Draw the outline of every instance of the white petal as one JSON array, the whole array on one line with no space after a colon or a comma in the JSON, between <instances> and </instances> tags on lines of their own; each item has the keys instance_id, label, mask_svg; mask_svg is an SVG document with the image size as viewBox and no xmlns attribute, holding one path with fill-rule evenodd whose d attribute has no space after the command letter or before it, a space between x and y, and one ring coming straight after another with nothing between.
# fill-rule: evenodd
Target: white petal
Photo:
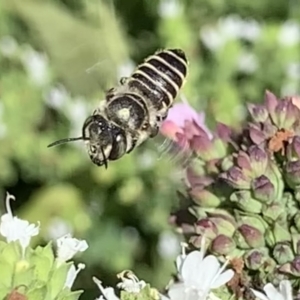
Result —
<instances>
[{"instance_id":1,"label":"white petal","mask_svg":"<svg viewBox=\"0 0 300 300\"><path fill-rule=\"evenodd\" d=\"M279 289L281 293L284 297L285 300L292 300L293 296L292 295L292 289L291 282L287 280L284 280L280 282L280 284Z\"/></svg>"},{"instance_id":2,"label":"white petal","mask_svg":"<svg viewBox=\"0 0 300 300\"><path fill-rule=\"evenodd\" d=\"M276 300L286 300L274 286L273 284L269 283L265 285L263 289L269 299Z\"/></svg>"},{"instance_id":3,"label":"white petal","mask_svg":"<svg viewBox=\"0 0 300 300\"><path fill-rule=\"evenodd\" d=\"M171 300L185 300L185 285L182 283L175 283L169 288L168 295L169 296Z\"/></svg>"},{"instance_id":4,"label":"white petal","mask_svg":"<svg viewBox=\"0 0 300 300\"><path fill-rule=\"evenodd\" d=\"M231 270L228 270L218 276L217 277L212 283L210 286L211 289L221 287L221 286L226 284L229 280L231 280L234 275L234 271L230 269Z\"/></svg>"},{"instance_id":5,"label":"white petal","mask_svg":"<svg viewBox=\"0 0 300 300\"><path fill-rule=\"evenodd\" d=\"M105 298L105 300L120 300L115 294L114 289L111 287L104 288L101 281L95 277L93 277L93 281L94 281ZM98 300L103 299L104 299L101 295L98 299L97 297Z\"/></svg>"},{"instance_id":6,"label":"white petal","mask_svg":"<svg viewBox=\"0 0 300 300\"><path fill-rule=\"evenodd\" d=\"M251 290L255 296L261 300L270 300L272 299L267 299L269 298L262 293L253 289L251 289Z\"/></svg>"},{"instance_id":7,"label":"white petal","mask_svg":"<svg viewBox=\"0 0 300 300\"><path fill-rule=\"evenodd\" d=\"M116 295L113 288L111 287L107 287L109 288L105 288L105 293L104 295L106 300L119 300L119 299Z\"/></svg>"},{"instance_id":8,"label":"white petal","mask_svg":"<svg viewBox=\"0 0 300 300\"><path fill-rule=\"evenodd\" d=\"M39 232L39 225L31 224L27 221L26 220L22 220L7 213L1 217L0 231L1 235L5 237L8 243L14 241L19 241L24 251L29 244L32 236L36 236Z\"/></svg>"},{"instance_id":9,"label":"white petal","mask_svg":"<svg viewBox=\"0 0 300 300\"><path fill-rule=\"evenodd\" d=\"M72 258L77 252L81 252L85 251L88 247L87 241L83 240L79 240L75 238L72 238L70 234L68 234L58 239L57 240L57 257L61 260L66 261Z\"/></svg>"},{"instance_id":10,"label":"white petal","mask_svg":"<svg viewBox=\"0 0 300 300\"><path fill-rule=\"evenodd\" d=\"M201 252L197 251L193 251L187 255L183 263L181 275L186 285L190 286L192 285L197 286L197 283L202 282L199 279L202 268L202 261L203 263L202 257L203 259Z\"/></svg>"},{"instance_id":11,"label":"white petal","mask_svg":"<svg viewBox=\"0 0 300 300\"><path fill-rule=\"evenodd\" d=\"M220 263L216 257L212 255L207 255L204 259L200 267L200 269L197 276L193 281L197 280L196 286L202 289L207 291L210 287L213 282L213 280L217 274L220 268Z\"/></svg>"},{"instance_id":12,"label":"white petal","mask_svg":"<svg viewBox=\"0 0 300 300\"><path fill-rule=\"evenodd\" d=\"M67 278L66 279L65 284L64 286L68 288L71 288L72 287L77 275L76 269L74 265L71 265L71 266L67 274Z\"/></svg>"},{"instance_id":13,"label":"white petal","mask_svg":"<svg viewBox=\"0 0 300 300\"><path fill-rule=\"evenodd\" d=\"M67 277L65 282L64 287L71 289L74 283L76 278L77 278L78 274L81 270L85 268L85 265L81 263L79 265L78 263L78 268L76 269L77 268L73 265L72 264L67 274Z\"/></svg>"}]
</instances>

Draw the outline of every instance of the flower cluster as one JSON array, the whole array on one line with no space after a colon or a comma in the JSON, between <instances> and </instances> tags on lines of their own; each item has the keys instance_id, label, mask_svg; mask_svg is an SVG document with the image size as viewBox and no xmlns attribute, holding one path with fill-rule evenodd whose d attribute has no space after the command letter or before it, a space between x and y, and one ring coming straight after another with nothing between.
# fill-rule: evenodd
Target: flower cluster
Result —
<instances>
[{"instance_id":1,"label":"flower cluster","mask_svg":"<svg viewBox=\"0 0 300 300\"><path fill-rule=\"evenodd\" d=\"M234 275L234 272L231 268L225 271L228 261L225 262L222 267L220 263L216 257L212 255L205 256L205 237L202 240L200 251L196 250L186 254L186 245L183 245L181 254L176 258L177 276L177 280L171 282L167 288L166 296L161 294L155 289L151 287L143 281L140 281L133 272L127 270L120 273L117 277L122 281L116 286L119 288L125 293L121 299L131 299L128 295L139 294L140 299L151 299L174 300L179 300L184 299L191 300L220 299L213 294L213 290L223 287ZM98 300L103 299L103 296L108 300L115 300L119 299L112 288L103 288L102 283L96 278L94 278L95 283L97 284L102 294Z\"/></svg>"},{"instance_id":2,"label":"flower cluster","mask_svg":"<svg viewBox=\"0 0 300 300\"><path fill-rule=\"evenodd\" d=\"M85 265L81 263L76 268L73 262L69 262L77 252L85 251L88 247L87 243L82 240L78 240L68 235L62 237L57 240L56 251L56 256L53 252L51 243L43 247L38 246L34 250L30 246L31 238L39 234L40 224L32 224L13 215L9 201L16 199L11 195L7 193L6 202L6 207L7 213L1 216L0 229L0 234L7 240L0 243L0 266L1 270L0 283L1 287L0 292L0 299L7 299L78 299L82 291L71 291L74 282L80 270L84 269Z\"/></svg>"},{"instance_id":3,"label":"flower cluster","mask_svg":"<svg viewBox=\"0 0 300 300\"><path fill-rule=\"evenodd\" d=\"M40 224L32 224L13 215L11 210L10 201L16 199L7 193L6 202L7 213L1 217L0 228L0 233L7 241L0 243L0 261L1 271L0 282L1 286L0 293L0 299L56 299L60 300L69 299L78 299L83 291L70 291L79 272L86 267L80 262L77 267L70 260L79 252L85 251L88 247L86 241L73 238L68 233L56 240L56 254L55 256L50 242L47 246L34 249L30 247L30 240L39 233ZM93 279L102 294L95 300L124 300L131 299L152 300L223 300L230 299L229 284L236 276L236 270L227 267L230 260L226 259L222 265L217 256L211 254L206 255L208 239L202 236L199 250L194 249L187 253L188 244L182 243L182 253L176 258L176 279L171 281L163 294L144 281L139 279L132 271L128 270L123 271L117 275L120 281L117 285L120 293L111 287L104 288L101 281L94 276ZM281 282L277 290L270 282L264 287L263 292L253 289L251 294L262 300L292 300L292 294L291 283L286 280Z\"/></svg>"},{"instance_id":4,"label":"flower cluster","mask_svg":"<svg viewBox=\"0 0 300 300\"><path fill-rule=\"evenodd\" d=\"M173 214L172 221L195 247L199 247L203 236L207 236L208 251L223 261L230 255L231 259L241 261L234 270L241 275L230 282L231 292L241 299L252 299L249 295L249 286L260 289L265 285L266 299L275 293L275 287L270 288L273 283L276 287L281 280L290 280L295 287L294 292L298 294L297 286L300 276L300 220L299 205L300 179L300 99L297 95L280 99L267 90L263 104L248 104L249 116L242 129L238 132L223 124L218 124L214 132L210 132L196 120L197 112L183 111L179 105L175 105L162 128L162 133L180 145L184 141L193 154L186 171L187 193L187 207ZM280 285L280 292L291 294L287 285ZM290 299L285 295L277 299ZM176 117L181 113L180 118Z\"/></svg>"}]
</instances>

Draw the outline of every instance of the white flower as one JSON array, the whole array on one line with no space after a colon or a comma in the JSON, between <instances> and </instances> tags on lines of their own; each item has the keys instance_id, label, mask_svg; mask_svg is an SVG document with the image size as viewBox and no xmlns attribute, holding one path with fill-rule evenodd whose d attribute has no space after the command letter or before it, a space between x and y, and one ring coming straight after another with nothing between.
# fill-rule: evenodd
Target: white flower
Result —
<instances>
[{"instance_id":1,"label":"white flower","mask_svg":"<svg viewBox=\"0 0 300 300\"><path fill-rule=\"evenodd\" d=\"M129 270L125 270L118 274L117 277L123 281L119 283L118 282L117 287L126 291L130 293L139 293L146 285L146 283L142 280L141 282L133 272Z\"/></svg>"},{"instance_id":2,"label":"white flower","mask_svg":"<svg viewBox=\"0 0 300 300\"><path fill-rule=\"evenodd\" d=\"M5 56L10 57L16 54L18 49L18 45L16 40L11 36L10 36L6 35L8 36L3 36L0 40L0 52Z\"/></svg>"},{"instance_id":3,"label":"white flower","mask_svg":"<svg viewBox=\"0 0 300 300\"><path fill-rule=\"evenodd\" d=\"M95 282L102 294L101 296L96 299L97 300L119 300L119 299L116 295L113 288L111 287L104 288L101 281L95 277L93 277L93 281Z\"/></svg>"},{"instance_id":4,"label":"white flower","mask_svg":"<svg viewBox=\"0 0 300 300\"><path fill-rule=\"evenodd\" d=\"M75 268L74 264L72 264L67 274L67 277L65 282L64 287L71 289L73 285L75 280L77 277L79 273L79 272L85 268L85 264L79 262L77 270L76 267Z\"/></svg>"},{"instance_id":5,"label":"white flower","mask_svg":"<svg viewBox=\"0 0 300 300\"><path fill-rule=\"evenodd\" d=\"M179 249L179 245L177 236L173 233L168 231L163 231L159 237L158 248L158 252L160 255L160 256L164 258L173 257L178 253Z\"/></svg>"},{"instance_id":6,"label":"white flower","mask_svg":"<svg viewBox=\"0 0 300 300\"><path fill-rule=\"evenodd\" d=\"M177 0L162 0L159 2L158 11L159 15L163 18L170 18L175 17L181 14L183 10L181 3Z\"/></svg>"},{"instance_id":7,"label":"white flower","mask_svg":"<svg viewBox=\"0 0 300 300\"><path fill-rule=\"evenodd\" d=\"M278 41L281 45L286 47L291 46L293 46L299 43L300 41L300 27L298 23L299 22L291 21L286 21L281 27L279 32Z\"/></svg>"},{"instance_id":8,"label":"white flower","mask_svg":"<svg viewBox=\"0 0 300 300\"><path fill-rule=\"evenodd\" d=\"M7 126L3 121L4 118L3 117L5 112L4 109L3 101L2 100L0 96L0 138L2 138L6 136L7 134Z\"/></svg>"},{"instance_id":9,"label":"white flower","mask_svg":"<svg viewBox=\"0 0 300 300\"><path fill-rule=\"evenodd\" d=\"M211 255L204 257L205 249L205 240L202 238L201 250L192 252L187 255L180 255L177 261L177 266L179 275L181 282L172 284L169 288L168 294L171 300L178 300L182 299L189 300L204 300L208 297L212 297L210 294L210 290L221 286L225 284L233 277L234 273L232 269L223 272L227 264L226 262L221 268L219 260L215 256Z\"/></svg>"},{"instance_id":10,"label":"white flower","mask_svg":"<svg viewBox=\"0 0 300 300\"><path fill-rule=\"evenodd\" d=\"M269 283L265 285L263 289L265 293L265 294L261 292L251 289L254 294L258 299L263 300L291 300L293 299L292 292L292 287L290 281L286 280L282 280L279 285L279 289L276 289L273 284Z\"/></svg>"},{"instance_id":11,"label":"white flower","mask_svg":"<svg viewBox=\"0 0 300 300\"><path fill-rule=\"evenodd\" d=\"M60 217L55 217L51 219L46 229L46 238L49 240L55 240L62 236L72 232L72 227L67 221Z\"/></svg>"},{"instance_id":12,"label":"white flower","mask_svg":"<svg viewBox=\"0 0 300 300\"><path fill-rule=\"evenodd\" d=\"M59 85L54 87L53 87L45 94L44 95L45 102L50 106L56 109L63 109L65 106L67 102L70 97L69 93L63 85Z\"/></svg>"},{"instance_id":13,"label":"white flower","mask_svg":"<svg viewBox=\"0 0 300 300\"><path fill-rule=\"evenodd\" d=\"M255 20L246 20L248 21L243 21L241 25L239 37L245 39L249 41L254 41L260 36L261 32L261 27L259 23Z\"/></svg>"},{"instance_id":14,"label":"white flower","mask_svg":"<svg viewBox=\"0 0 300 300\"><path fill-rule=\"evenodd\" d=\"M257 57L252 53L248 52L244 52L240 54L237 61L238 67L239 70L244 72L250 74L256 71L258 67L258 62Z\"/></svg>"},{"instance_id":15,"label":"white flower","mask_svg":"<svg viewBox=\"0 0 300 300\"><path fill-rule=\"evenodd\" d=\"M30 224L28 221L19 219L18 217L14 217L11 210L10 204L10 200L15 200L15 197L7 193L6 201L6 205L7 213L2 215L1 219L0 228L0 234L5 237L8 243L15 241L19 241L23 251L23 257L25 253L25 250L29 244L32 236L38 235L39 231L39 223L37 226L34 224Z\"/></svg>"},{"instance_id":16,"label":"white flower","mask_svg":"<svg viewBox=\"0 0 300 300\"><path fill-rule=\"evenodd\" d=\"M24 52L22 54L21 59L24 66L28 74L31 79L36 85L41 86L45 85L49 80L48 62L48 58L45 53L40 53L36 51L30 46L25 46Z\"/></svg>"},{"instance_id":17,"label":"white flower","mask_svg":"<svg viewBox=\"0 0 300 300\"><path fill-rule=\"evenodd\" d=\"M72 258L77 252L81 252L85 251L88 247L87 241L83 240L79 240L75 238L72 238L70 234L66 234L57 240L57 258L63 261L66 261Z\"/></svg>"},{"instance_id":18,"label":"white flower","mask_svg":"<svg viewBox=\"0 0 300 300\"><path fill-rule=\"evenodd\" d=\"M226 42L226 38L225 37L221 35L217 26L208 25L202 27L199 34L200 34L200 38L201 40L205 45L207 47L211 50L214 51L216 51L223 47L223 46Z\"/></svg>"}]
</instances>

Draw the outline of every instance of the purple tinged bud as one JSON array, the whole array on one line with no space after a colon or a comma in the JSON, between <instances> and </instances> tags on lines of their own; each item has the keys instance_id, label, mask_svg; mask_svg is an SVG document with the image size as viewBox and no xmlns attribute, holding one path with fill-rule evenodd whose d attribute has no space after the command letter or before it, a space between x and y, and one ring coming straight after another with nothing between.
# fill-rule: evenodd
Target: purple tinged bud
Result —
<instances>
[{"instance_id":1,"label":"purple tinged bud","mask_svg":"<svg viewBox=\"0 0 300 300\"><path fill-rule=\"evenodd\" d=\"M291 188L295 188L296 186L300 184L300 160L295 161L287 162L286 166L285 167L285 173L287 182Z\"/></svg>"},{"instance_id":2,"label":"purple tinged bud","mask_svg":"<svg viewBox=\"0 0 300 300\"><path fill-rule=\"evenodd\" d=\"M286 128L291 128L291 131L293 128L293 124L294 126L295 122L299 120L300 115L300 111L298 106L293 103L292 98L286 98L286 101L288 101L288 105L286 114L285 127Z\"/></svg>"},{"instance_id":3,"label":"purple tinged bud","mask_svg":"<svg viewBox=\"0 0 300 300\"><path fill-rule=\"evenodd\" d=\"M227 236L232 236L234 233L236 229L236 224L237 223L233 222L224 216L221 215L217 216L218 215L214 216L215 217L210 216L210 220L216 225L218 234L223 234Z\"/></svg>"},{"instance_id":4,"label":"purple tinged bud","mask_svg":"<svg viewBox=\"0 0 300 300\"><path fill-rule=\"evenodd\" d=\"M295 272L297 272L297 275L300 276L300 256L297 256L297 258L296 256L292 262L292 270Z\"/></svg>"},{"instance_id":5,"label":"purple tinged bud","mask_svg":"<svg viewBox=\"0 0 300 300\"><path fill-rule=\"evenodd\" d=\"M243 151L239 151L238 155L237 156L236 160L238 167L240 167L245 173L245 170L251 171L251 168L250 159L248 155L248 154Z\"/></svg>"},{"instance_id":6,"label":"purple tinged bud","mask_svg":"<svg viewBox=\"0 0 300 300\"><path fill-rule=\"evenodd\" d=\"M264 218L268 223L272 224L276 221L282 220L286 220L286 208L284 205L284 203L278 202L280 203L274 202L270 205L266 205L263 210L262 213L264 217Z\"/></svg>"},{"instance_id":7,"label":"purple tinged bud","mask_svg":"<svg viewBox=\"0 0 300 300\"><path fill-rule=\"evenodd\" d=\"M291 144L288 145L287 149L287 153L289 160L298 159L300 158L300 136L294 136L292 140Z\"/></svg>"},{"instance_id":8,"label":"purple tinged bud","mask_svg":"<svg viewBox=\"0 0 300 300\"><path fill-rule=\"evenodd\" d=\"M273 251L273 255L278 264L280 264L281 265L293 260L294 256L293 253L293 249L292 251L290 243L277 243L274 248Z\"/></svg>"},{"instance_id":9,"label":"purple tinged bud","mask_svg":"<svg viewBox=\"0 0 300 300\"><path fill-rule=\"evenodd\" d=\"M280 224L278 223L280 222L275 222L272 229L270 226L267 230L265 235L266 237L267 244L271 247L275 246L277 243L282 242L287 242L291 241L291 235L287 227Z\"/></svg>"},{"instance_id":10,"label":"purple tinged bud","mask_svg":"<svg viewBox=\"0 0 300 300\"><path fill-rule=\"evenodd\" d=\"M266 89L265 96L265 104L268 111L271 116L273 117L276 108L278 104L278 100L276 96L271 92L267 90Z\"/></svg>"},{"instance_id":11,"label":"purple tinged bud","mask_svg":"<svg viewBox=\"0 0 300 300\"><path fill-rule=\"evenodd\" d=\"M214 194L208 190L201 187L195 187L190 190L189 194L194 202L200 206L203 207L217 207L220 205L221 201L221 199Z\"/></svg>"},{"instance_id":12,"label":"purple tinged bud","mask_svg":"<svg viewBox=\"0 0 300 300\"><path fill-rule=\"evenodd\" d=\"M278 128L270 122L267 121L267 122L263 124L262 129L266 138L269 138L274 136L278 132Z\"/></svg>"},{"instance_id":13,"label":"purple tinged bud","mask_svg":"<svg viewBox=\"0 0 300 300\"><path fill-rule=\"evenodd\" d=\"M288 102L283 100L279 100L278 103L278 104L275 109L275 113L272 117L272 120L277 127L277 128L282 129L282 128L286 129L285 127L285 123L286 115L288 107Z\"/></svg>"},{"instance_id":14,"label":"purple tinged bud","mask_svg":"<svg viewBox=\"0 0 300 300\"><path fill-rule=\"evenodd\" d=\"M222 123L217 123L216 130L217 135L221 140L225 142L229 142L231 141L232 129L226 125Z\"/></svg>"},{"instance_id":15,"label":"purple tinged bud","mask_svg":"<svg viewBox=\"0 0 300 300\"><path fill-rule=\"evenodd\" d=\"M279 267L279 271L283 273L289 274L294 276L299 277L300 275L300 257L298 256L294 258L292 262L290 262L286 263Z\"/></svg>"},{"instance_id":16,"label":"purple tinged bud","mask_svg":"<svg viewBox=\"0 0 300 300\"><path fill-rule=\"evenodd\" d=\"M262 232L258 229L250 225L242 224L235 233L234 237L238 246L243 249L247 249L263 247L265 245L264 236Z\"/></svg>"},{"instance_id":17,"label":"purple tinged bud","mask_svg":"<svg viewBox=\"0 0 300 300\"><path fill-rule=\"evenodd\" d=\"M297 227L298 232L300 232L300 212L297 212L294 217L294 222L296 229Z\"/></svg>"},{"instance_id":18,"label":"purple tinged bud","mask_svg":"<svg viewBox=\"0 0 300 300\"><path fill-rule=\"evenodd\" d=\"M250 178L249 178L243 173L241 169L235 166L232 166L227 172L220 174L220 178L226 181L228 184L234 188L239 189L249 189L250 187Z\"/></svg>"},{"instance_id":19,"label":"purple tinged bud","mask_svg":"<svg viewBox=\"0 0 300 300\"><path fill-rule=\"evenodd\" d=\"M252 187L253 194L255 198L256 199L263 203L271 203L274 199L275 194L275 190L274 186L270 181L265 175L261 175L253 180L251 185Z\"/></svg>"},{"instance_id":20,"label":"purple tinged bud","mask_svg":"<svg viewBox=\"0 0 300 300\"><path fill-rule=\"evenodd\" d=\"M208 239L212 239L216 237L218 233L217 226L208 218L204 218L200 220L198 220L195 224L195 230L196 234L201 235L205 235Z\"/></svg>"},{"instance_id":21,"label":"purple tinged bud","mask_svg":"<svg viewBox=\"0 0 300 300\"><path fill-rule=\"evenodd\" d=\"M211 246L211 250L214 254L221 255L227 255L231 253L236 247L236 245L233 239L230 237L220 234L212 241Z\"/></svg>"},{"instance_id":22,"label":"purple tinged bud","mask_svg":"<svg viewBox=\"0 0 300 300\"><path fill-rule=\"evenodd\" d=\"M295 254L300 255L300 234L298 233L293 233L292 236L292 241L294 253L297 253Z\"/></svg>"},{"instance_id":23,"label":"purple tinged bud","mask_svg":"<svg viewBox=\"0 0 300 300\"><path fill-rule=\"evenodd\" d=\"M239 191L232 193L232 195L230 197L230 201L236 203L236 206L246 212L255 213L260 213L262 210L262 203L252 198L251 193L252 192L248 191L242 190L243 191Z\"/></svg>"},{"instance_id":24,"label":"purple tinged bud","mask_svg":"<svg viewBox=\"0 0 300 300\"><path fill-rule=\"evenodd\" d=\"M265 262L268 256L267 257L267 252L265 248L261 248L263 249L254 249L247 252L244 256L244 260L247 268L251 270L257 270L261 269L261 268Z\"/></svg>"},{"instance_id":25,"label":"purple tinged bud","mask_svg":"<svg viewBox=\"0 0 300 300\"><path fill-rule=\"evenodd\" d=\"M201 165L196 163L198 163L198 160L193 160L193 165L188 167L186 173L186 177L188 181L189 185L189 187L202 187L202 188L206 187L210 185L214 182L214 179L212 177L204 175L204 171Z\"/></svg>"},{"instance_id":26,"label":"purple tinged bud","mask_svg":"<svg viewBox=\"0 0 300 300\"><path fill-rule=\"evenodd\" d=\"M268 163L269 160L268 157L267 153L262 149L258 146L254 145L250 147L248 151L251 165L253 172L254 177L259 176L265 173Z\"/></svg>"},{"instance_id":27,"label":"purple tinged bud","mask_svg":"<svg viewBox=\"0 0 300 300\"><path fill-rule=\"evenodd\" d=\"M190 141L190 146L193 151L197 154L197 156L201 158L202 160L207 161L214 158L213 155L214 151L212 141L206 136L194 136Z\"/></svg>"},{"instance_id":28,"label":"purple tinged bud","mask_svg":"<svg viewBox=\"0 0 300 300\"><path fill-rule=\"evenodd\" d=\"M193 245L194 247L199 249L200 247L201 249L202 243L202 236L200 235L193 235L195 236L191 236L189 240L189 243Z\"/></svg>"},{"instance_id":29,"label":"purple tinged bud","mask_svg":"<svg viewBox=\"0 0 300 300\"><path fill-rule=\"evenodd\" d=\"M275 110L275 115L273 120L275 124L279 129L283 129L287 130L292 129L292 127L295 122L299 116L299 109L289 100L291 99L284 99L280 101L279 102Z\"/></svg>"},{"instance_id":30,"label":"purple tinged bud","mask_svg":"<svg viewBox=\"0 0 300 300\"><path fill-rule=\"evenodd\" d=\"M251 226L253 226L257 228L262 232L264 233L269 226L266 222L261 216L247 213L239 211L235 211L235 216L238 221L239 224L241 225L245 224Z\"/></svg>"},{"instance_id":31,"label":"purple tinged bud","mask_svg":"<svg viewBox=\"0 0 300 300\"><path fill-rule=\"evenodd\" d=\"M247 106L248 106L248 110L251 115L251 116L255 122L260 122L262 123L266 121L268 117L268 112L266 108L262 105L257 105L249 103Z\"/></svg>"},{"instance_id":32,"label":"purple tinged bud","mask_svg":"<svg viewBox=\"0 0 300 300\"><path fill-rule=\"evenodd\" d=\"M250 124L249 127L249 134L251 139L253 143L259 145L263 143L266 139L265 133L259 128L256 126L252 124Z\"/></svg>"},{"instance_id":33,"label":"purple tinged bud","mask_svg":"<svg viewBox=\"0 0 300 300\"><path fill-rule=\"evenodd\" d=\"M207 212L207 216L214 219L222 219L226 221L231 223L235 228L237 227L237 223L236 223L235 219L230 213L223 209L215 209L213 212L209 211Z\"/></svg>"},{"instance_id":34,"label":"purple tinged bud","mask_svg":"<svg viewBox=\"0 0 300 300\"><path fill-rule=\"evenodd\" d=\"M213 159L220 159L226 156L227 152L227 145L222 139L218 138L214 138L212 141L213 145Z\"/></svg>"},{"instance_id":35,"label":"purple tinged bud","mask_svg":"<svg viewBox=\"0 0 300 300\"><path fill-rule=\"evenodd\" d=\"M228 156L223 159L222 160L220 165L220 169L223 171L227 171L228 170L232 167L234 166L233 158L232 156Z\"/></svg>"}]
</instances>

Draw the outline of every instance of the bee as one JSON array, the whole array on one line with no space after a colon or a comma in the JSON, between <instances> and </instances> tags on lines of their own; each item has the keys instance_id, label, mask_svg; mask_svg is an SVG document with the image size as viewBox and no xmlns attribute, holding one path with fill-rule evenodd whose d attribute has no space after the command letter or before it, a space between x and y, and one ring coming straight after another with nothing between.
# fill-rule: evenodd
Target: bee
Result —
<instances>
[{"instance_id":1,"label":"bee","mask_svg":"<svg viewBox=\"0 0 300 300\"><path fill-rule=\"evenodd\" d=\"M138 66L129 77L124 77L120 79L119 85L108 90L105 95L105 98L94 111L85 121L82 128L82 135L79 137L62 139L52 143L48 147L54 146L73 141L82 140L86 143L88 154L92 162L98 166L108 166L108 161L117 160L137 147L148 139L156 136L162 123L166 119L169 110L172 106L174 101L185 82L188 70L188 62L185 53L179 49L164 49L157 52L145 59L143 63Z\"/></svg>"}]
</instances>

